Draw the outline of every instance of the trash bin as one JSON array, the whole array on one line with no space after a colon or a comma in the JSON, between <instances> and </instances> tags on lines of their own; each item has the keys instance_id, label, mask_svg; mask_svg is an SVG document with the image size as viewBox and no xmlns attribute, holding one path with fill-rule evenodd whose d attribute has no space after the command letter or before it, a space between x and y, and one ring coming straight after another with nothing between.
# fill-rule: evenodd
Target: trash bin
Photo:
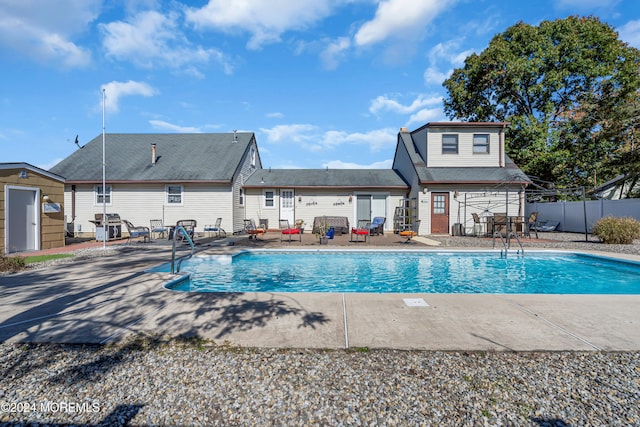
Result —
<instances>
[{"instance_id":1,"label":"trash bin","mask_svg":"<svg viewBox=\"0 0 640 427\"><path fill-rule=\"evenodd\" d=\"M452 235L455 236L463 236L465 235L464 231L463 224L459 223L455 223L452 227Z\"/></svg>"}]
</instances>

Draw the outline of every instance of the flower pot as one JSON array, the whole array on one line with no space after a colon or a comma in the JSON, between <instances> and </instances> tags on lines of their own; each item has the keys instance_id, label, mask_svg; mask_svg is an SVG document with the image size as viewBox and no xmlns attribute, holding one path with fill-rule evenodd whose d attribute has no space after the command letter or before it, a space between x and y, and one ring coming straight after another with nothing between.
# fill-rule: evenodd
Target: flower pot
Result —
<instances>
[{"instance_id":1,"label":"flower pot","mask_svg":"<svg viewBox=\"0 0 640 427\"><path fill-rule=\"evenodd\" d=\"M321 245L325 245L328 244L328 237L324 236L321 236L319 239Z\"/></svg>"}]
</instances>

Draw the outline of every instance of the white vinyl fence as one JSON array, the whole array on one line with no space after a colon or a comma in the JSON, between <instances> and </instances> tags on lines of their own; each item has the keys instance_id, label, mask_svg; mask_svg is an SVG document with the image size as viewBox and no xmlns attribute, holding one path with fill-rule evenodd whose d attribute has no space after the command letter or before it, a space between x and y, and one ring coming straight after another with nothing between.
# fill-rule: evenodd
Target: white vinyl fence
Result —
<instances>
[{"instance_id":1,"label":"white vinyl fence","mask_svg":"<svg viewBox=\"0 0 640 427\"><path fill-rule=\"evenodd\" d=\"M526 203L525 208L526 215L538 211L538 221L557 221L559 224L555 231L576 232L585 233L585 207L586 209L586 223L587 231L590 233L594 223L602 217L610 216L623 218L626 217L632 217L640 221L640 199L603 200L567 202Z\"/></svg>"}]
</instances>

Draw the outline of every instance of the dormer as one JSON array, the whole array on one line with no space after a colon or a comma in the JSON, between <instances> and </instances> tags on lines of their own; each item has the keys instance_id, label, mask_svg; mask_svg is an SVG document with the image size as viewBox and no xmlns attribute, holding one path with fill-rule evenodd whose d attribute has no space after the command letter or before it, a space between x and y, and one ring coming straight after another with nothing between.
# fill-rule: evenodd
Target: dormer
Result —
<instances>
[{"instance_id":1,"label":"dormer","mask_svg":"<svg viewBox=\"0 0 640 427\"><path fill-rule=\"evenodd\" d=\"M500 122L495 123L483 122L439 122L427 124L411 133L415 146L423 159L427 167L505 167L505 129L508 123Z\"/></svg>"}]
</instances>

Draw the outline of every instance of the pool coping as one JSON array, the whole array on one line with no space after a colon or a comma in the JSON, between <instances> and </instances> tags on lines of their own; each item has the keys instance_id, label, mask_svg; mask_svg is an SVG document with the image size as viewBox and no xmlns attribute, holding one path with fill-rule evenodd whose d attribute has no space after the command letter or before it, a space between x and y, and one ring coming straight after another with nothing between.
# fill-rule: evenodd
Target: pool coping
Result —
<instances>
[{"instance_id":1,"label":"pool coping","mask_svg":"<svg viewBox=\"0 0 640 427\"><path fill-rule=\"evenodd\" d=\"M310 348L386 348L424 350L507 351L640 351L640 295L444 294L208 293L196 294L166 291L162 285L171 278L171 274L144 271L167 260L167 250L156 249L117 257L107 257L0 277L0 289L4 297L0 303L0 341L19 342L112 343L138 335L175 337L194 336L217 343L253 347ZM554 249L532 249L528 251L582 253L640 262L640 256L596 251ZM484 248L422 248L418 251L496 251ZM208 248L197 254L240 252L244 247ZM404 304L403 298L422 298L428 305L424 307L411 307ZM390 250L373 246L366 250Z\"/></svg>"}]
</instances>

